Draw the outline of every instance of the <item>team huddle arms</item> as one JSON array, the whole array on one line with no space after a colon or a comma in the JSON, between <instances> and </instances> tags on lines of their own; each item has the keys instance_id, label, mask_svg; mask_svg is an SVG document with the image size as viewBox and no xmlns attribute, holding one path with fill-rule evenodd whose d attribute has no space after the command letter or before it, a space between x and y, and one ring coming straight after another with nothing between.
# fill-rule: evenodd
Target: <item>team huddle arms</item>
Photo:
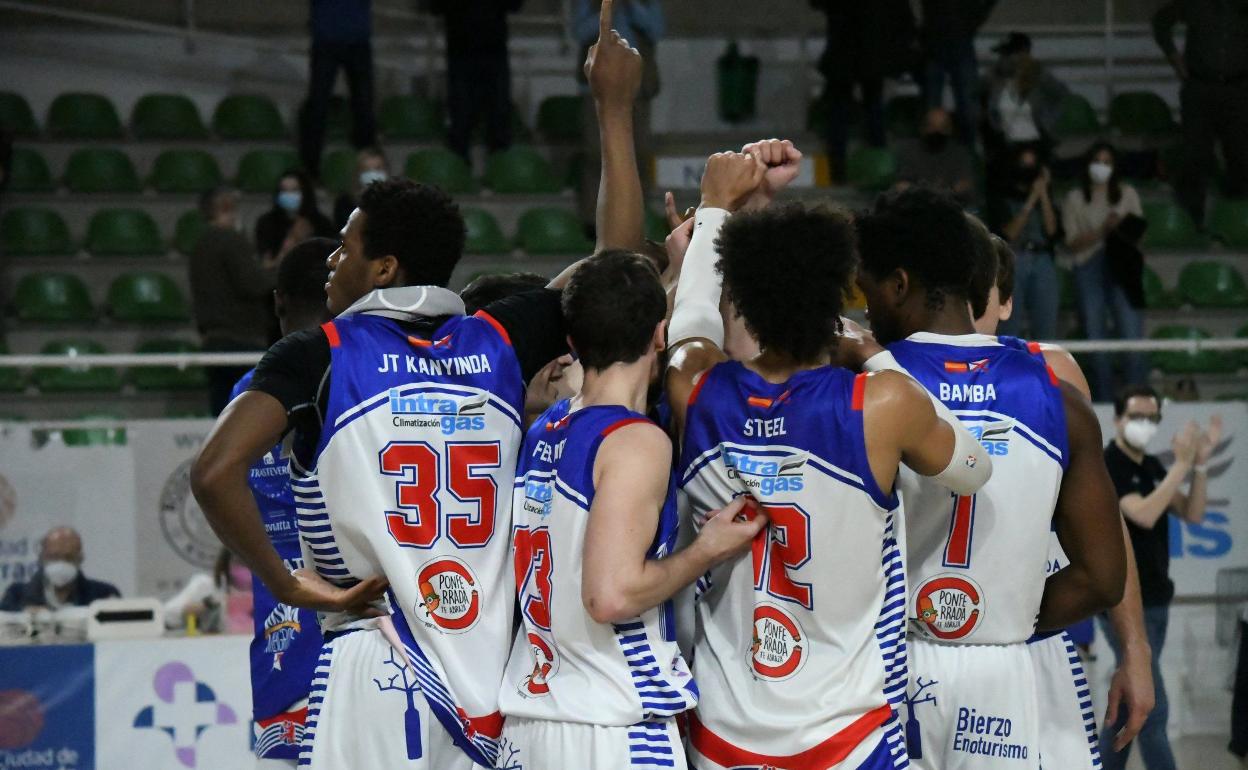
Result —
<instances>
[{"instance_id":1,"label":"team huddle arms","mask_svg":"<svg viewBox=\"0 0 1248 770\"><path fill-rule=\"evenodd\" d=\"M329 264L331 321L301 337L318 351L316 392L292 399L262 385L307 359L275 347L257 369L257 381L225 410L194 464L193 489L215 531L282 603L333 616L316 676L301 764L332 770L350 755L412 767L698 767L772 766L789 768L986 767L1009 755L1039 767L1041 736L1022 749L981 734L1007 717L940 706L954 749L931 745L931 722L920 732L915 714L930 683L907 669L907 638L967 649L987 606L943 576L917 601L904 573L901 532L911 517L940 517L955 552L960 512L981 509L979 527L1011 527L1020 521L989 484L1002 458L970 411L951 408L881 340L840 314L861 267L849 213L773 201L799 173L802 155L788 140L764 140L708 157L698 209L680 213L670 192L665 200L671 233L663 245L642 243L643 195L633 144L633 106L641 81L641 56L610 27L613 0L603 0L599 42L590 48L584 70L596 105L602 149L596 255L572 266L542 290L500 301L471 316L414 262L378 250L364 232L381 214L362 200ZM1121 516L1102 457L1100 431L1070 356L1003 350L993 337L957 342L957 333L918 324L951 370L977 376L998 363L1044 388L1058 432L1031 443L1053 450L1052 502L1039 526L1052 528L1068 565L1052 576L1019 574L1038 598L1023 636L1001 646L1022 648L1031 632L1053 632L1108 608L1129 649L1139 625L1138 585L1124 553ZM307 567L291 570L270 545L247 479L248 468L290 432L305 448L291 468ZM544 357L570 342L584 370L583 387L524 426L524 387ZM1145 668L1116 674L1109 719L1124 702L1132 716L1119 741L1129 741L1147 713ZM867 293L873 324L925 287L904 261L872 286L895 285L894 294ZM415 671L392 755L383 714L396 707L376 669L384 654L392 669ZM933 599L972 608L958 628L939 626ZM953 502L953 511L910 508L909 488ZM948 345L973 345L996 358L948 361ZM971 317L957 291L943 295L943 318ZM996 431L1032 434L1010 415L994 415ZM969 752L977 762L957 764L949 751ZM964 567L976 545L967 524Z\"/></svg>"}]
</instances>

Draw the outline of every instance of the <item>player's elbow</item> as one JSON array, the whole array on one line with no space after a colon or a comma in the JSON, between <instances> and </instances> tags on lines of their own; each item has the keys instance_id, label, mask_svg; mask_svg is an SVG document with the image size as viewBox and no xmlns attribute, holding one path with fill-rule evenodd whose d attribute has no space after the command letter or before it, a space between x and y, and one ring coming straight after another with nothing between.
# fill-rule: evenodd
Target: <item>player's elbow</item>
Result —
<instances>
[{"instance_id":1,"label":"player's elbow","mask_svg":"<svg viewBox=\"0 0 1248 770\"><path fill-rule=\"evenodd\" d=\"M591 590L583 592L583 603L588 614L595 622L605 624L620 622L632 618L637 614L628 599L620 589L609 589Z\"/></svg>"},{"instance_id":2,"label":"player's elbow","mask_svg":"<svg viewBox=\"0 0 1248 770\"><path fill-rule=\"evenodd\" d=\"M204 504L227 483L233 470L233 465L210 443L198 453L193 462L189 474L189 479L192 493L206 515L210 516L213 506Z\"/></svg>"}]
</instances>

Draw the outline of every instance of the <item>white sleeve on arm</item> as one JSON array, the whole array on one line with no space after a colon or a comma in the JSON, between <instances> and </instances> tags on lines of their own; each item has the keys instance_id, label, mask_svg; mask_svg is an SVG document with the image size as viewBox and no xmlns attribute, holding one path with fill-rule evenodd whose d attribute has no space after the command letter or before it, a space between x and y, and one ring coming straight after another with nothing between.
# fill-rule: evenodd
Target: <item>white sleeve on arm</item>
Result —
<instances>
[{"instance_id":1,"label":"white sleeve on arm","mask_svg":"<svg viewBox=\"0 0 1248 770\"><path fill-rule=\"evenodd\" d=\"M946 405L925 389L938 417L954 430L955 445L949 463L943 471L931 478L959 495L971 495L980 489L991 477L992 467L989 455L980 442L972 435ZM863 370L871 372L889 370L912 376L895 358L891 352L885 350L869 358L863 365Z\"/></svg>"},{"instance_id":2,"label":"white sleeve on arm","mask_svg":"<svg viewBox=\"0 0 1248 770\"><path fill-rule=\"evenodd\" d=\"M723 224L729 214L726 210L715 208L699 208L695 216L695 226L680 273L668 335L669 347L687 339L706 338L723 348L725 335L720 305L722 277L715 269L717 254L714 243Z\"/></svg>"}]
</instances>

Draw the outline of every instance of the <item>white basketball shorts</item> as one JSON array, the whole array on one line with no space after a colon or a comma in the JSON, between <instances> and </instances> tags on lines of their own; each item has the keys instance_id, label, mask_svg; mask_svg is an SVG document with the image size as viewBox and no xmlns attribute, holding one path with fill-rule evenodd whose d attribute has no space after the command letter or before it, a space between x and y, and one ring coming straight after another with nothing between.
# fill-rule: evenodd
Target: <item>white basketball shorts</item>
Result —
<instances>
[{"instance_id":1,"label":"white basketball shorts","mask_svg":"<svg viewBox=\"0 0 1248 770\"><path fill-rule=\"evenodd\" d=\"M580 770L686 770L685 750L675 720L670 718L643 722L630 726L608 726L508 717L504 725L496 768L500 770L564 770L571 767Z\"/></svg>"},{"instance_id":2,"label":"white basketball shorts","mask_svg":"<svg viewBox=\"0 0 1248 770\"><path fill-rule=\"evenodd\" d=\"M1033 664L1037 685L1037 698L1041 726L1040 761L1043 770L1099 770L1102 765L1099 751L1098 736L1088 680L1075 645L1068 635L1064 632L1027 645Z\"/></svg>"}]
</instances>

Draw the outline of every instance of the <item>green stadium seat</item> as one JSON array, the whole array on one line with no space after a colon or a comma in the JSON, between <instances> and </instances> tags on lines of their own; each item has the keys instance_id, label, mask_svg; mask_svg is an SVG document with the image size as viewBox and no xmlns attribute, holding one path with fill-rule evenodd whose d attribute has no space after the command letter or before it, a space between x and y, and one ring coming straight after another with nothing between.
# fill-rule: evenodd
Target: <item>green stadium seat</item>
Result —
<instances>
[{"instance_id":1,"label":"green stadium seat","mask_svg":"<svg viewBox=\"0 0 1248 770\"><path fill-rule=\"evenodd\" d=\"M1236 249L1248 249L1248 199L1220 199L1215 201L1210 214L1210 230L1229 246Z\"/></svg>"},{"instance_id":2,"label":"green stadium seat","mask_svg":"<svg viewBox=\"0 0 1248 770\"><path fill-rule=\"evenodd\" d=\"M323 154L320 171L321 182L329 192L335 195L351 192L355 180L357 163L356 158L356 152L348 149L339 149Z\"/></svg>"},{"instance_id":3,"label":"green stadium seat","mask_svg":"<svg viewBox=\"0 0 1248 770\"><path fill-rule=\"evenodd\" d=\"M49 108L46 130L51 136L63 139L120 139L123 135L123 128L115 108L105 96L93 93L65 93L56 97Z\"/></svg>"},{"instance_id":4,"label":"green stadium seat","mask_svg":"<svg viewBox=\"0 0 1248 770\"><path fill-rule=\"evenodd\" d=\"M1248 287L1239 271L1229 264L1210 260L1202 260L1186 264L1181 270L1178 282L1179 291L1188 302L1197 307L1230 308L1248 308Z\"/></svg>"},{"instance_id":5,"label":"green stadium seat","mask_svg":"<svg viewBox=\"0 0 1248 770\"><path fill-rule=\"evenodd\" d=\"M1122 134L1136 136L1157 136L1175 133L1177 127L1169 107L1162 97L1154 93L1146 91L1129 91L1117 94L1111 101L1109 107L1108 125Z\"/></svg>"},{"instance_id":6,"label":"green stadium seat","mask_svg":"<svg viewBox=\"0 0 1248 770\"><path fill-rule=\"evenodd\" d=\"M187 140L208 138L208 132L195 105L188 97L178 94L146 94L137 101L132 111L130 124L133 135L141 140Z\"/></svg>"},{"instance_id":7,"label":"green stadium seat","mask_svg":"<svg viewBox=\"0 0 1248 770\"><path fill-rule=\"evenodd\" d=\"M383 99L379 111L379 127L381 134L389 140L426 141L438 139L444 136L445 130L443 118L438 105L422 97L414 95L394 95Z\"/></svg>"},{"instance_id":8,"label":"green stadium seat","mask_svg":"<svg viewBox=\"0 0 1248 770\"><path fill-rule=\"evenodd\" d=\"M162 255L166 251L155 220L145 210L113 208L97 211L89 221L85 245L86 250L94 256L139 256Z\"/></svg>"},{"instance_id":9,"label":"green stadium seat","mask_svg":"<svg viewBox=\"0 0 1248 770\"><path fill-rule=\"evenodd\" d=\"M646 208L644 212L643 227L643 234L645 238L663 244L670 233L665 215Z\"/></svg>"},{"instance_id":10,"label":"green stadium seat","mask_svg":"<svg viewBox=\"0 0 1248 770\"><path fill-rule=\"evenodd\" d=\"M584 97L577 95L556 95L545 98L539 106L537 117L537 129L548 141L561 142L579 142L583 135Z\"/></svg>"},{"instance_id":11,"label":"green stadium seat","mask_svg":"<svg viewBox=\"0 0 1248 770\"><path fill-rule=\"evenodd\" d=\"M42 392L66 392L89 391L115 392L121 389L121 379L116 369L112 367L89 366L71 366L60 367L38 367L33 372L32 381ZM87 340L59 340L47 343L41 350L41 354L58 355L86 355L105 354L105 349L98 342Z\"/></svg>"},{"instance_id":12,"label":"green stadium seat","mask_svg":"<svg viewBox=\"0 0 1248 770\"><path fill-rule=\"evenodd\" d=\"M13 304L16 315L21 321L44 322L87 322L94 318L94 310L86 284L78 276L65 273L30 273L19 280L15 291Z\"/></svg>"},{"instance_id":13,"label":"green stadium seat","mask_svg":"<svg viewBox=\"0 0 1248 770\"><path fill-rule=\"evenodd\" d=\"M1178 307L1180 303L1176 292L1166 288L1158 274L1151 268L1146 265L1143 270L1142 280L1146 307L1152 309L1172 309Z\"/></svg>"},{"instance_id":14,"label":"green stadium seat","mask_svg":"<svg viewBox=\"0 0 1248 770\"><path fill-rule=\"evenodd\" d=\"M139 390L199 390L207 387L207 379L203 367L192 366L181 369L175 366L137 366L130 370L129 381ZM169 353L198 352L198 346L190 342L176 339L157 339L141 343L135 351L140 354L155 353Z\"/></svg>"},{"instance_id":15,"label":"green stadium seat","mask_svg":"<svg viewBox=\"0 0 1248 770\"><path fill-rule=\"evenodd\" d=\"M533 132L525 123L520 110L513 102L511 109L510 127L512 141L518 143L530 143L533 139ZM485 121L479 121L473 131L471 140L476 143L484 143L486 139L486 126Z\"/></svg>"},{"instance_id":16,"label":"green stadium seat","mask_svg":"<svg viewBox=\"0 0 1248 770\"><path fill-rule=\"evenodd\" d=\"M877 191L886 189L891 186L895 178L897 164L895 155L889 150L884 148L860 147L850 154L847 161L846 176L848 183L865 191Z\"/></svg>"},{"instance_id":17,"label":"green stadium seat","mask_svg":"<svg viewBox=\"0 0 1248 770\"><path fill-rule=\"evenodd\" d=\"M14 393L24 390L25 384L25 377L21 369L6 367L0 367L0 392ZM6 344L0 340L0 355L6 355L10 352Z\"/></svg>"},{"instance_id":18,"label":"green stadium seat","mask_svg":"<svg viewBox=\"0 0 1248 770\"><path fill-rule=\"evenodd\" d=\"M889 135L895 137L913 137L918 135L919 125L922 119L926 108L923 100L919 95L900 95L892 98L887 101L884 108L886 129Z\"/></svg>"},{"instance_id":19,"label":"green stadium seat","mask_svg":"<svg viewBox=\"0 0 1248 770\"><path fill-rule=\"evenodd\" d=\"M1140 245L1144 249L1205 249L1208 245L1208 240L1199 230L1185 209L1170 200L1149 200L1142 204L1144 218L1149 224Z\"/></svg>"},{"instance_id":20,"label":"green stadium seat","mask_svg":"<svg viewBox=\"0 0 1248 770\"><path fill-rule=\"evenodd\" d=\"M1062 99L1059 116L1053 128L1054 135L1059 138L1066 138L1099 134L1101 128L1095 110L1089 101L1081 95L1071 92Z\"/></svg>"},{"instance_id":21,"label":"green stadium seat","mask_svg":"<svg viewBox=\"0 0 1248 770\"><path fill-rule=\"evenodd\" d=\"M31 108L25 98L19 94L7 91L0 91L0 131L7 132L16 136L33 136L38 134L39 130Z\"/></svg>"},{"instance_id":22,"label":"green stadium seat","mask_svg":"<svg viewBox=\"0 0 1248 770\"><path fill-rule=\"evenodd\" d=\"M548 161L534 148L521 145L514 145L508 149L494 154L488 159L483 180L486 186L495 192L503 194L547 194L559 192L562 188L562 183Z\"/></svg>"},{"instance_id":23,"label":"green stadium seat","mask_svg":"<svg viewBox=\"0 0 1248 770\"><path fill-rule=\"evenodd\" d=\"M68 428L60 430L63 443L68 446L124 446L127 442L127 433L125 428L120 426L110 427ZM77 418L86 421L96 421L121 422L119 415L104 413L86 413Z\"/></svg>"},{"instance_id":24,"label":"green stadium seat","mask_svg":"<svg viewBox=\"0 0 1248 770\"><path fill-rule=\"evenodd\" d=\"M63 181L72 193L138 193L142 188L137 172L129 157L119 149L111 148L87 148L75 150L68 159Z\"/></svg>"},{"instance_id":25,"label":"green stadium seat","mask_svg":"<svg viewBox=\"0 0 1248 770\"><path fill-rule=\"evenodd\" d=\"M408 157L405 169L406 176L425 184L435 185L448 193L457 194L469 194L477 192L478 186L467 163L457 154L444 148L431 148L412 153Z\"/></svg>"},{"instance_id":26,"label":"green stadium seat","mask_svg":"<svg viewBox=\"0 0 1248 770\"><path fill-rule=\"evenodd\" d=\"M593 249L593 245L584 233L583 227L578 217L569 210L542 207L526 210L519 219L517 240L520 247L530 254L569 254L588 255Z\"/></svg>"},{"instance_id":27,"label":"green stadium seat","mask_svg":"<svg viewBox=\"0 0 1248 770\"><path fill-rule=\"evenodd\" d=\"M200 193L211 189L222 183L222 176L214 157L204 150L192 149L179 149L162 151L155 160L149 179L149 184L160 193Z\"/></svg>"},{"instance_id":28,"label":"green stadium seat","mask_svg":"<svg viewBox=\"0 0 1248 770\"><path fill-rule=\"evenodd\" d=\"M212 122L213 131L222 139L233 140L279 140L287 137L286 125L278 109L272 101L266 96L248 94L235 94L226 97L219 103L213 113Z\"/></svg>"},{"instance_id":29,"label":"green stadium seat","mask_svg":"<svg viewBox=\"0 0 1248 770\"><path fill-rule=\"evenodd\" d=\"M0 252L12 256L36 256L73 254L74 250L68 227L63 218L54 210L45 208L15 208L5 212L0 222Z\"/></svg>"},{"instance_id":30,"label":"green stadium seat","mask_svg":"<svg viewBox=\"0 0 1248 770\"><path fill-rule=\"evenodd\" d=\"M246 152L240 159L236 176L236 185L242 192L271 194L275 190L282 175L300 167L298 155L293 150L283 149L258 149Z\"/></svg>"},{"instance_id":31,"label":"green stadium seat","mask_svg":"<svg viewBox=\"0 0 1248 770\"><path fill-rule=\"evenodd\" d=\"M465 224L467 232L465 247L465 252L471 254L498 254L505 253L511 250L511 246L494 216L488 211L477 208L466 208L461 211Z\"/></svg>"},{"instance_id":32,"label":"green stadium seat","mask_svg":"<svg viewBox=\"0 0 1248 770\"><path fill-rule=\"evenodd\" d=\"M1153 363L1156 367L1169 374L1220 373L1233 372L1239 367L1236 357L1222 355L1218 351L1203 350L1193 353L1178 351L1159 351L1151 354ZM1156 340L1189 339L1208 339L1211 335L1203 329L1184 325L1175 324L1159 327L1149 336Z\"/></svg>"},{"instance_id":33,"label":"green stadium seat","mask_svg":"<svg viewBox=\"0 0 1248 770\"><path fill-rule=\"evenodd\" d=\"M190 317L186 301L181 290L169 276L156 272L135 272L122 275L115 279L109 288L108 302L112 315L116 320L141 323L150 322L184 321Z\"/></svg>"},{"instance_id":34,"label":"green stadium seat","mask_svg":"<svg viewBox=\"0 0 1248 770\"><path fill-rule=\"evenodd\" d=\"M53 190L56 186L47 163L43 156L37 151L22 147L15 147L12 151L8 173L8 192L45 192Z\"/></svg>"},{"instance_id":35,"label":"green stadium seat","mask_svg":"<svg viewBox=\"0 0 1248 770\"><path fill-rule=\"evenodd\" d=\"M185 255L191 254L207 226L202 214L198 209L192 209L180 215L175 225L173 244L177 251Z\"/></svg>"}]
</instances>

